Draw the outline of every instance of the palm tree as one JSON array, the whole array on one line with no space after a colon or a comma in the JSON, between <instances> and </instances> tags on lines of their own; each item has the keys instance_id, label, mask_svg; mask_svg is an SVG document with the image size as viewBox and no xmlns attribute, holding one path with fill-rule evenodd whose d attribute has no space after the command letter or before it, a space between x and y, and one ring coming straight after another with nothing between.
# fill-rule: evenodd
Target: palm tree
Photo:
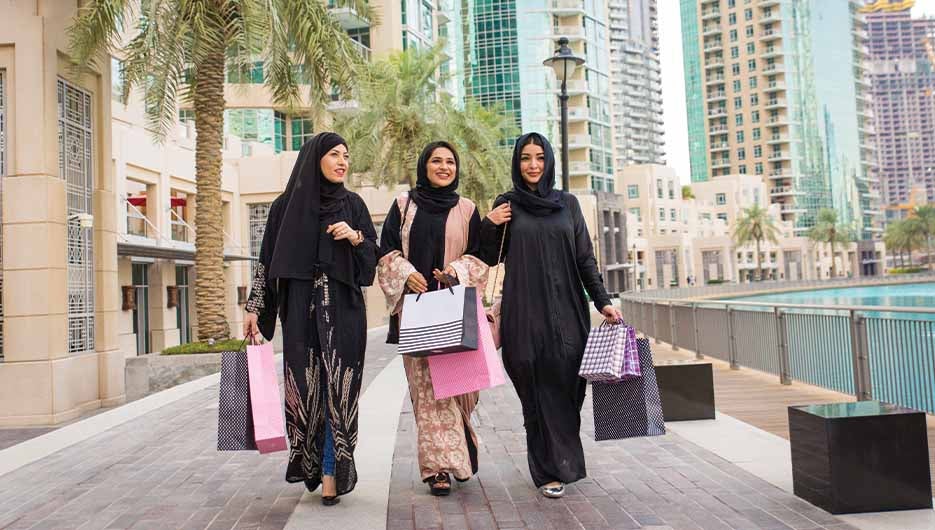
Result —
<instances>
[{"instance_id":1,"label":"palm tree","mask_svg":"<svg viewBox=\"0 0 935 530\"><path fill-rule=\"evenodd\" d=\"M843 225L839 222L837 211L829 208L823 208L818 213L816 224L808 231L807 235L809 239L817 243L825 243L830 244L831 256L831 274L832 278L836 278L835 245L839 243L844 244L854 241L855 237L854 231L851 227Z\"/></svg>"},{"instance_id":2,"label":"palm tree","mask_svg":"<svg viewBox=\"0 0 935 530\"><path fill-rule=\"evenodd\" d=\"M762 271L760 250L761 242L765 240L777 244L779 230L775 224L774 219L769 215L768 210L756 205L749 208L744 209L737 221L733 233L733 238L736 245L743 246L751 242L755 242L758 279L762 279Z\"/></svg>"},{"instance_id":3,"label":"palm tree","mask_svg":"<svg viewBox=\"0 0 935 530\"><path fill-rule=\"evenodd\" d=\"M901 264L905 264L902 258L903 254L907 254L910 268L913 266L912 253L915 249L921 248L925 241L924 228L919 218L914 217L892 222L887 226L884 236L884 241L888 249L899 252Z\"/></svg>"},{"instance_id":4,"label":"palm tree","mask_svg":"<svg viewBox=\"0 0 935 530\"><path fill-rule=\"evenodd\" d=\"M918 219L918 228L925 240L927 260L929 269L933 269L933 258L932 254L933 244L933 238L935 238L935 205L929 204L914 208L912 214L914 219Z\"/></svg>"},{"instance_id":5,"label":"palm tree","mask_svg":"<svg viewBox=\"0 0 935 530\"><path fill-rule=\"evenodd\" d=\"M258 58L264 61L265 81L277 103L289 109L304 106L321 109L332 86L346 93L350 90L353 73L362 60L352 41L322 1L280 0L162 0L89 0L79 10L70 29L70 54L77 70L106 68L107 54L122 51L125 57L124 97L136 86L144 85L149 126L159 142L177 119L176 110L179 99L194 106L196 137L195 159L196 189L196 279L195 292L199 339L223 339L230 336L225 311L225 281L223 271L223 230L220 188L223 138L225 69L243 68ZM371 18L372 12L365 0L346 0L337 2ZM128 44L122 46L122 28L135 21ZM302 85L307 86L306 101L302 102Z\"/></svg>"},{"instance_id":6,"label":"palm tree","mask_svg":"<svg viewBox=\"0 0 935 530\"><path fill-rule=\"evenodd\" d=\"M505 140L516 135L510 119L497 108L487 108L474 101L468 101L461 109L448 100L438 98L438 68L444 61L441 45L422 51L412 49L392 55L388 59L371 64L361 78L358 91L361 108L358 112L339 117L335 126L346 134L354 157L354 169L367 175L375 185L415 184L415 166L420 147L433 140L442 139L449 141L458 149L461 161L461 191L482 207L508 182L510 153L503 145Z\"/></svg>"},{"instance_id":7,"label":"palm tree","mask_svg":"<svg viewBox=\"0 0 935 530\"><path fill-rule=\"evenodd\" d=\"M683 185L681 189L682 200L683 199L694 199L695 197L691 188L691 186L687 185Z\"/></svg>"}]
</instances>

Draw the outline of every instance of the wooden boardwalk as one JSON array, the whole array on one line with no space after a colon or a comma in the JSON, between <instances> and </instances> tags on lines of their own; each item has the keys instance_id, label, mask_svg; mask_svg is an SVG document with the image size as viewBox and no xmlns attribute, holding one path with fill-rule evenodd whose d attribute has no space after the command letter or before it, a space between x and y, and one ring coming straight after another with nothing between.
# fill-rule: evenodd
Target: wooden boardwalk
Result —
<instances>
[{"instance_id":1,"label":"wooden boardwalk","mask_svg":"<svg viewBox=\"0 0 935 530\"><path fill-rule=\"evenodd\" d=\"M721 412L756 427L789 440L787 406L854 401L853 396L798 382L788 385L781 385L778 377L751 369L731 370L728 363L710 357L706 357L713 365L716 407ZM685 349L673 350L668 343L656 343L650 339L654 356L657 360L695 358L694 352ZM935 492L935 416L927 415L930 466Z\"/></svg>"}]
</instances>

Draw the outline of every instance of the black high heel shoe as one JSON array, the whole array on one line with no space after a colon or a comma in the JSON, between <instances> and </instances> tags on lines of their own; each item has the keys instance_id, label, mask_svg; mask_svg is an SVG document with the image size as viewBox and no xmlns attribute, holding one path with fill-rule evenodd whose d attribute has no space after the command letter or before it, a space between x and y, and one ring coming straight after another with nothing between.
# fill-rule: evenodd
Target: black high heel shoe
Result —
<instances>
[{"instance_id":1,"label":"black high heel shoe","mask_svg":"<svg viewBox=\"0 0 935 530\"><path fill-rule=\"evenodd\" d=\"M332 506L336 505L340 503L340 498L337 496L322 496L321 501L324 506Z\"/></svg>"}]
</instances>

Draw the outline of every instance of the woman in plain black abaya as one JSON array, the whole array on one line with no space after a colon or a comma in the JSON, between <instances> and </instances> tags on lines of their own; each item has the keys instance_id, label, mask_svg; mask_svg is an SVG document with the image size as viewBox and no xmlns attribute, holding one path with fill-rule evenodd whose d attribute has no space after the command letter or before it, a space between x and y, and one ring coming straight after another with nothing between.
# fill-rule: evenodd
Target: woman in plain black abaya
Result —
<instances>
[{"instance_id":1,"label":"woman in plain black abaya","mask_svg":"<svg viewBox=\"0 0 935 530\"><path fill-rule=\"evenodd\" d=\"M580 438L580 411L585 397L586 381L578 376L590 322L585 290L608 321L617 322L622 316L612 305L599 273L590 238L577 198L572 194L554 190L554 156L550 145L542 135L531 133L520 137L515 145L512 162L513 189L497 198L481 229L482 255L489 265L496 264L505 227L506 237L503 253L505 266L502 301L501 341L504 365L521 401L527 437L528 464L533 481L546 497L562 497L565 485L586 477L585 461Z\"/></svg>"},{"instance_id":2,"label":"woman in plain black abaya","mask_svg":"<svg viewBox=\"0 0 935 530\"><path fill-rule=\"evenodd\" d=\"M348 168L347 143L334 132L317 134L302 146L286 189L271 205L249 300L246 305L245 334L254 337L259 333L271 340L278 314L283 327L286 429L291 449L285 478L289 482L304 482L310 492L322 484L322 502L327 505L337 504L338 496L352 491L358 479L353 456L358 436L358 405L366 343L366 313L361 287L373 284L377 255L376 234L368 208L359 196L343 187Z\"/></svg>"}]
</instances>

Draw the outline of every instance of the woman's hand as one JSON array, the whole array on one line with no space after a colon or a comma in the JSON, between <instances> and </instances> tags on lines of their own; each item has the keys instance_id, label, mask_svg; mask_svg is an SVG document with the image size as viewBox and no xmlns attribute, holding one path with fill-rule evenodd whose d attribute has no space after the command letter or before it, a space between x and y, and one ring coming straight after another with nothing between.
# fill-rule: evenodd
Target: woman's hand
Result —
<instances>
[{"instance_id":1,"label":"woman's hand","mask_svg":"<svg viewBox=\"0 0 935 530\"><path fill-rule=\"evenodd\" d=\"M260 334L258 326L258 315L254 313L246 312L243 325L244 337L250 337L251 344L256 342Z\"/></svg>"},{"instance_id":2,"label":"woman's hand","mask_svg":"<svg viewBox=\"0 0 935 530\"><path fill-rule=\"evenodd\" d=\"M418 272L414 272L409 275L406 284L410 291L416 293L425 293L428 289L428 284L426 280L422 274Z\"/></svg>"},{"instance_id":3,"label":"woman's hand","mask_svg":"<svg viewBox=\"0 0 935 530\"><path fill-rule=\"evenodd\" d=\"M353 244L359 244L362 240L360 233L352 228L345 222L342 221L328 226L325 233L331 234L336 241L346 239Z\"/></svg>"},{"instance_id":4,"label":"woman's hand","mask_svg":"<svg viewBox=\"0 0 935 530\"><path fill-rule=\"evenodd\" d=\"M606 305L601 311L602 314L607 322L611 324L616 324L622 322L622 315L620 311L612 305Z\"/></svg>"},{"instance_id":5,"label":"woman's hand","mask_svg":"<svg viewBox=\"0 0 935 530\"><path fill-rule=\"evenodd\" d=\"M499 226L511 220L511 208L509 203L505 203L494 209L489 212L486 217L497 226Z\"/></svg>"},{"instance_id":6,"label":"woman's hand","mask_svg":"<svg viewBox=\"0 0 935 530\"><path fill-rule=\"evenodd\" d=\"M458 278L457 273L450 264L442 272L437 269L433 270L433 275L437 281L441 284L448 284L448 279L446 275L451 277L457 280Z\"/></svg>"}]
</instances>

